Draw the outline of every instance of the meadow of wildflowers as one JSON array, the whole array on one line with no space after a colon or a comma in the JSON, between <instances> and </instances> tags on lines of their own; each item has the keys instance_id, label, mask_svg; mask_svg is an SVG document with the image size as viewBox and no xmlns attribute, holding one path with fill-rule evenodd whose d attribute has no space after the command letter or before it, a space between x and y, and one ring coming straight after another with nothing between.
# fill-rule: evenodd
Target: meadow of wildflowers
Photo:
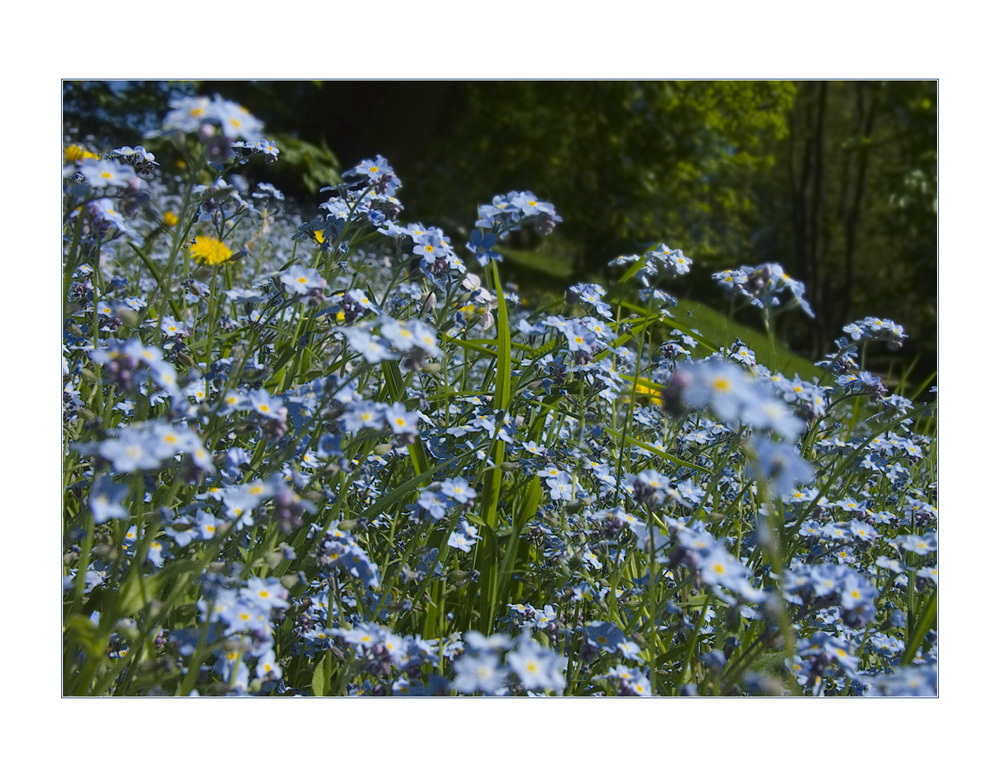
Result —
<instances>
[{"instance_id":1,"label":"meadow of wildflowers","mask_svg":"<svg viewBox=\"0 0 1000 777\"><path fill-rule=\"evenodd\" d=\"M401 182L385 158L362 159L305 214L268 183L247 183L281 153L254 115L219 97L183 97L165 107L155 142L169 144L183 165L168 170L142 144L106 150L67 138L63 171L63 695L203 695L548 696L937 696L937 421L933 387L893 385L866 369L866 353L897 347L906 336L902 324L874 317L848 323L821 363L823 380L782 374L773 335L776 316L811 315L807 289L773 262L716 273L720 300L757 307L771 345L766 354L703 336L696 319L673 317L670 284L697 261L661 242L640 255L607 258L620 274L613 287L574 282L558 307L530 310L503 280L504 239L519 229L548 234L561 223L556 207L525 190L498 194L488 203L470 203L468 232L457 236L405 219Z\"/></svg>"}]
</instances>

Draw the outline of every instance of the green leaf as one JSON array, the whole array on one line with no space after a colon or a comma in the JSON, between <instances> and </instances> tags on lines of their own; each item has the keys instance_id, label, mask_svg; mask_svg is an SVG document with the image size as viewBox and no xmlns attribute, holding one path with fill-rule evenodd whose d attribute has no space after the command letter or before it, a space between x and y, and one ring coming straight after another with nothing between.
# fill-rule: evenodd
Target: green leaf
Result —
<instances>
[{"instance_id":1,"label":"green leaf","mask_svg":"<svg viewBox=\"0 0 1000 777\"><path fill-rule=\"evenodd\" d=\"M328 659L331 657L327 653L316 666L313 675L311 685L314 695L318 697L325 697L329 689L329 677L327 669Z\"/></svg>"},{"instance_id":2,"label":"green leaf","mask_svg":"<svg viewBox=\"0 0 1000 777\"><path fill-rule=\"evenodd\" d=\"M484 482L483 501L483 510L482 515L484 524L493 530L496 526L496 515L503 473L501 466L505 457L505 442L496 438L494 444L492 457L495 465L486 471Z\"/></svg>"},{"instance_id":3,"label":"green leaf","mask_svg":"<svg viewBox=\"0 0 1000 777\"><path fill-rule=\"evenodd\" d=\"M511 396L511 341L508 316L496 261L491 264L498 303L497 316L497 336L498 346L494 398L494 408L498 411L505 412L509 404ZM483 496L483 505L482 516L487 527L493 531L496 527L496 513L503 473L501 469L505 458L505 443L497 437L493 440L492 457L494 467L486 473Z\"/></svg>"},{"instance_id":4,"label":"green leaf","mask_svg":"<svg viewBox=\"0 0 1000 777\"><path fill-rule=\"evenodd\" d=\"M495 344L496 340L464 340L450 337L439 333L439 337L444 343L456 345L466 350L472 350L484 354L493 358L497 358L497 352L481 344L486 343Z\"/></svg>"},{"instance_id":5,"label":"green leaf","mask_svg":"<svg viewBox=\"0 0 1000 777\"><path fill-rule=\"evenodd\" d=\"M481 526L481 538L477 544L477 568L480 573L480 578L478 584L480 605L479 610L480 618L479 629L483 634L488 635L492 633L493 620L496 612L498 588L498 574L497 561L498 551L496 534L490 526Z\"/></svg>"},{"instance_id":6,"label":"green leaf","mask_svg":"<svg viewBox=\"0 0 1000 777\"><path fill-rule=\"evenodd\" d=\"M104 654L104 644L98 632L98 626L88 616L81 614L76 614L68 617L65 622L65 626L68 646L75 644L81 646L89 657L95 659L102 658Z\"/></svg>"},{"instance_id":7,"label":"green leaf","mask_svg":"<svg viewBox=\"0 0 1000 777\"><path fill-rule=\"evenodd\" d=\"M528 521L535 516L543 493L539 477L535 475L530 482L525 491L522 502L515 521L504 549L503 559L499 574L498 591L498 600L506 599L518 554L520 535Z\"/></svg>"},{"instance_id":8,"label":"green leaf","mask_svg":"<svg viewBox=\"0 0 1000 777\"><path fill-rule=\"evenodd\" d=\"M510 327L507 309L496 261L491 263L498 306L497 311L497 365L495 407L499 410L506 410L509 404L511 396L511 371L512 353Z\"/></svg>"},{"instance_id":9,"label":"green leaf","mask_svg":"<svg viewBox=\"0 0 1000 777\"><path fill-rule=\"evenodd\" d=\"M937 623L937 590L935 589L923 609L908 643L900 660L900 667L910 664L913 660L928 631Z\"/></svg>"},{"instance_id":10,"label":"green leaf","mask_svg":"<svg viewBox=\"0 0 1000 777\"><path fill-rule=\"evenodd\" d=\"M381 362L382 372L386 379L389 389L389 394L393 401L400 401L404 393L404 388L401 374L397 362L393 360L386 360Z\"/></svg>"},{"instance_id":11,"label":"green leaf","mask_svg":"<svg viewBox=\"0 0 1000 777\"><path fill-rule=\"evenodd\" d=\"M372 504L360 514L359 518L367 520L376 517L389 508L402 502L406 496L436 473L450 466L475 454L477 448L440 462L425 471L414 476Z\"/></svg>"},{"instance_id":12,"label":"green leaf","mask_svg":"<svg viewBox=\"0 0 1000 777\"><path fill-rule=\"evenodd\" d=\"M165 578L162 573L148 576L144 576L137 570L134 574L130 574L122 585L118 592L117 603L117 612L119 616L131 615L143 608L153 599L157 597L165 582Z\"/></svg>"},{"instance_id":13,"label":"green leaf","mask_svg":"<svg viewBox=\"0 0 1000 777\"><path fill-rule=\"evenodd\" d=\"M383 372L389 389L389 394L393 401L401 401L405 395L405 388L397 362L393 360L386 360L381 363ZM407 446L416 474L421 475L431 467L422 439L418 436L413 444Z\"/></svg>"}]
</instances>

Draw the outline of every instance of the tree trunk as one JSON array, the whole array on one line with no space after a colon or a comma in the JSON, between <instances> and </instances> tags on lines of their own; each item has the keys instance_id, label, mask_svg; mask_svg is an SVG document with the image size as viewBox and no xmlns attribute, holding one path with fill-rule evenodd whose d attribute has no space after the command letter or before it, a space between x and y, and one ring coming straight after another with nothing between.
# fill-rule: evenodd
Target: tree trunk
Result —
<instances>
[{"instance_id":1,"label":"tree trunk","mask_svg":"<svg viewBox=\"0 0 1000 777\"><path fill-rule=\"evenodd\" d=\"M864 82L857 82L857 106L860 129L861 145L858 156L857 175L854 186L854 194L850 209L846 216L844 227L845 233L845 292L842 296L842 304L840 310L840 318L846 324L853 318L853 290L855 282L855 259L857 244L857 236L865 188L869 156L869 148L876 121L879 104L877 86L869 86L873 92L868 108L864 109L863 89L868 85ZM845 179L845 192L847 188L847 179Z\"/></svg>"}]
</instances>

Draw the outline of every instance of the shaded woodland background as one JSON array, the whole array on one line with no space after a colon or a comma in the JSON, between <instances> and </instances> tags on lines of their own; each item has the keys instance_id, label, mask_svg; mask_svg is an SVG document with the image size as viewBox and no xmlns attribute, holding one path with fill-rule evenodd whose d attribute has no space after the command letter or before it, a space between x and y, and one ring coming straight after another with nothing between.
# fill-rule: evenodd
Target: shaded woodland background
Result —
<instances>
[{"instance_id":1,"label":"shaded woodland background","mask_svg":"<svg viewBox=\"0 0 1000 777\"><path fill-rule=\"evenodd\" d=\"M519 260L505 263L504 272L530 301L562 294L570 281L613 279L607 262L622 254L638 253L661 241L693 258L694 270L670 293L719 308L722 294L710 278L718 270L775 261L804 283L817 319L792 312L779 321L779 335L810 360L829 352L845 324L872 314L901 323L910 337L901 352L871 354L870 366L894 381L907 372L911 386L935 374L937 356L937 83L933 81L774 82L566 81L284 81L274 82L63 82L64 135L106 147L137 144L143 131L156 126L172 93L218 94L241 103L266 123L266 134L282 151L274 167L245 170L247 178L271 181L310 211L327 197L317 191L363 158L384 155L402 179L403 219L442 227L460 246L476 218L476 206L500 192L524 188L553 203L565 221L544 241L525 231L516 234ZM750 310L736 315L745 325L760 327L757 315ZM169 148L146 144L162 161L169 161Z\"/></svg>"}]
</instances>

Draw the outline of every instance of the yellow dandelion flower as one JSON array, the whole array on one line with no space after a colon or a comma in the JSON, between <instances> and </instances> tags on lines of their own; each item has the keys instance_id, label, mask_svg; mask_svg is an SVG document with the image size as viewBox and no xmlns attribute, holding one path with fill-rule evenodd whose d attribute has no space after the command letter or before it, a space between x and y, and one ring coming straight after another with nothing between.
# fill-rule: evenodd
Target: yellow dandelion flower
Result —
<instances>
[{"instance_id":1,"label":"yellow dandelion flower","mask_svg":"<svg viewBox=\"0 0 1000 777\"><path fill-rule=\"evenodd\" d=\"M645 385L641 383L636 383L636 393L639 395L654 395L658 394L657 390L651 387Z\"/></svg>"},{"instance_id":2,"label":"yellow dandelion flower","mask_svg":"<svg viewBox=\"0 0 1000 777\"><path fill-rule=\"evenodd\" d=\"M223 263L231 258L233 253L224 243L214 238L206 236L198 236L190 248L191 257L197 262L202 264L215 265Z\"/></svg>"},{"instance_id":3,"label":"yellow dandelion flower","mask_svg":"<svg viewBox=\"0 0 1000 777\"><path fill-rule=\"evenodd\" d=\"M64 152L65 158L67 162L77 162L89 159L99 159L99 156L79 145L74 144L67 147Z\"/></svg>"},{"instance_id":4,"label":"yellow dandelion flower","mask_svg":"<svg viewBox=\"0 0 1000 777\"><path fill-rule=\"evenodd\" d=\"M177 214L171 211L167 211L164 215L163 220L164 224L169 228L175 226L178 222L179 218L178 218Z\"/></svg>"}]
</instances>

